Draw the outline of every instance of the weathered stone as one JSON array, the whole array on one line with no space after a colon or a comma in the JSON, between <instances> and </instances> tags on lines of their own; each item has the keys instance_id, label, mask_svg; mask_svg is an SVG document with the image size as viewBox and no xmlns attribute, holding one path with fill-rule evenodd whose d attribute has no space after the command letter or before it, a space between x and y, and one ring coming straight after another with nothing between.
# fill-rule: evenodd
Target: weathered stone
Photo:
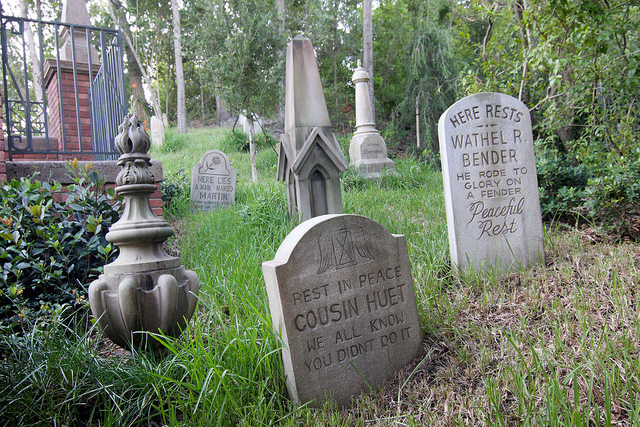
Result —
<instances>
[{"instance_id":1,"label":"weathered stone","mask_svg":"<svg viewBox=\"0 0 640 427\"><path fill-rule=\"evenodd\" d=\"M356 169L364 178L375 179L380 178L385 170L395 170L395 163L387 157L387 147L384 140L375 127L375 122L372 111L367 84L369 80L369 75L361 65L360 61L358 61L358 67L355 71L352 78L355 85L356 97L356 130L351 140L349 151L351 167Z\"/></svg>"},{"instance_id":2,"label":"weathered stone","mask_svg":"<svg viewBox=\"0 0 640 427\"><path fill-rule=\"evenodd\" d=\"M104 266L104 273L89 285L89 301L93 315L98 325L112 341L124 348L139 346L155 350L164 348L160 342L150 337L147 333L160 333L174 337L180 334L193 314L196 306L199 287L197 274L182 267L179 258L167 255L161 247L167 238L173 235L173 229L168 223L154 214L149 204L149 196L156 191L155 179L149 169L150 163L148 153L150 140L136 116L129 115L119 128L120 132L114 143L121 154L117 164L123 167L116 179L116 193L124 197L125 208L121 218L111 226L106 236L107 241L114 243L121 250L116 260Z\"/></svg>"},{"instance_id":3,"label":"weathered stone","mask_svg":"<svg viewBox=\"0 0 640 427\"><path fill-rule=\"evenodd\" d=\"M74 28L73 42L72 39L70 27L63 26L60 34L60 38L63 42L60 52L60 59L70 61L74 60L78 63L88 63L90 54L92 64L99 64L99 59L97 51L91 43L88 43L85 29L81 28ZM77 25L88 26L92 25L90 19L84 0L65 0L63 4L63 9L61 18L61 22Z\"/></svg>"},{"instance_id":4,"label":"weathered stone","mask_svg":"<svg viewBox=\"0 0 640 427\"><path fill-rule=\"evenodd\" d=\"M342 200L339 173L347 169L346 160L332 131L315 56L310 40L301 36L296 36L287 48L285 106L285 134L281 135L278 151L279 157L277 178L287 184L287 196L290 217L297 215L301 222L316 216L332 213L342 213Z\"/></svg>"},{"instance_id":5,"label":"weathered stone","mask_svg":"<svg viewBox=\"0 0 640 427\"><path fill-rule=\"evenodd\" d=\"M151 139L153 146L158 147L162 146L164 142L165 138L165 130L164 125L161 119L156 116L152 116L150 120Z\"/></svg>"},{"instance_id":6,"label":"weathered stone","mask_svg":"<svg viewBox=\"0 0 640 427\"><path fill-rule=\"evenodd\" d=\"M288 235L277 252L274 260L262 263L274 330L279 333L284 343L282 354L289 394L296 403L311 402L311 406L318 406L332 398L341 406L348 405L351 398L362 391L377 388L397 370L406 365L419 354L421 347L421 333L405 237L401 235L393 235L373 220L358 215L326 215L308 220L297 227Z\"/></svg>"},{"instance_id":7,"label":"weathered stone","mask_svg":"<svg viewBox=\"0 0 640 427\"><path fill-rule=\"evenodd\" d=\"M452 105L439 119L439 135L450 250L453 264L461 272L472 270L506 272L513 266L527 267L543 259L543 236L531 123L529 111L521 101L507 95L496 93L482 93L466 97Z\"/></svg>"},{"instance_id":8,"label":"weathered stone","mask_svg":"<svg viewBox=\"0 0 640 427\"><path fill-rule=\"evenodd\" d=\"M210 150L203 155L199 163L195 165L192 171L191 182L191 200L194 207L203 210L213 210L217 208L230 206L234 203L236 183L236 171L230 164L228 157L224 152L217 150Z\"/></svg>"}]
</instances>

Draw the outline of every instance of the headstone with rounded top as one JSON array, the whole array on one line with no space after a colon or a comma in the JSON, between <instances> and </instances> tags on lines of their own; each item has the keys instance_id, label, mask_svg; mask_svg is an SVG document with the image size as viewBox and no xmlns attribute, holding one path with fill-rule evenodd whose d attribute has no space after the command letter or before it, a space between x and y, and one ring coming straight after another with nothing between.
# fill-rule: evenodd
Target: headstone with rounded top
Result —
<instances>
[{"instance_id":1,"label":"headstone with rounded top","mask_svg":"<svg viewBox=\"0 0 640 427\"><path fill-rule=\"evenodd\" d=\"M358 215L333 214L316 217L303 222L288 235L278 250L274 260L262 263L273 327L284 343L282 354L288 391L295 403L319 406L333 399L339 406L347 406L354 395L377 388L396 371L414 360L421 350L421 332L406 241L403 235L393 235L375 221Z\"/></svg>"},{"instance_id":2,"label":"headstone with rounded top","mask_svg":"<svg viewBox=\"0 0 640 427\"><path fill-rule=\"evenodd\" d=\"M543 260L543 233L530 114L526 106L516 98L498 93L479 93L465 98L455 103L439 119L439 135L450 250L452 262L456 271L462 273L472 270L485 272L492 271L503 274L515 267L528 267Z\"/></svg>"},{"instance_id":3,"label":"headstone with rounded top","mask_svg":"<svg viewBox=\"0 0 640 427\"><path fill-rule=\"evenodd\" d=\"M210 150L203 155L199 163L195 165L192 171L191 182L191 200L194 207L201 210L213 210L218 208L230 206L234 203L236 182L236 171L230 164L229 159L225 153L219 150Z\"/></svg>"}]
</instances>

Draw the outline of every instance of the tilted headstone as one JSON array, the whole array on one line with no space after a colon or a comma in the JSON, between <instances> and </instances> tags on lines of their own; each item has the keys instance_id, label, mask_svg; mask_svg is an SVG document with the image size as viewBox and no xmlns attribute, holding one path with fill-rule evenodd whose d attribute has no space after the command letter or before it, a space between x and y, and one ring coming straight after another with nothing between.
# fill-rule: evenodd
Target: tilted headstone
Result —
<instances>
[{"instance_id":1,"label":"tilted headstone","mask_svg":"<svg viewBox=\"0 0 640 427\"><path fill-rule=\"evenodd\" d=\"M362 216L337 214L317 217L302 223L289 234L280 247L273 261L263 262L263 269L274 330L279 333L284 343L282 352L287 386L291 397L297 403L312 402L310 406L319 406L332 398L341 406L349 405L351 397L370 387L375 388L415 358L421 350L421 332L406 241L403 235L393 235L375 221Z\"/></svg>"},{"instance_id":2,"label":"tilted headstone","mask_svg":"<svg viewBox=\"0 0 640 427\"><path fill-rule=\"evenodd\" d=\"M191 182L191 200L194 207L203 210L213 210L217 208L230 206L234 203L236 183L236 171L230 164L228 157L224 152L217 150L210 150L203 155L199 163L195 165L192 171Z\"/></svg>"},{"instance_id":3,"label":"tilted headstone","mask_svg":"<svg viewBox=\"0 0 640 427\"><path fill-rule=\"evenodd\" d=\"M290 216L298 216L301 222L316 216L333 213L342 213L342 200L339 173L347 169L346 160L332 131L313 47L310 40L301 36L296 36L287 48L286 66L285 115L285 132L281 137L278 146L279 159L277 177L287 185L287 197Z\"/></svg>"},{"instance_id":4,"label":"tilted headstone","mask_svg":"<svg viewBox=\"0 0 640 427\"><path fill-rule=\"evenodd\" d=\"M165 136L165 130L164 125L161 119L156 116L152 116L150 120L151 138L153 146L158 147L162 146L164 142Z\"/></svg>"},{"instance_id":5,"label":"tilted headstone","mask_svg":"<svg viewBox=\"0 0 640 427\"><path fill-rule=\"evenodd\" d=\"M395 170L395 163L387 157L387 147L385 141L376 129L367 84L369 80L369 76L366 70L361 66L361 62L358 59L358 67L355 71L352 78L355 85L356 97L356 130L351 140L349 150L351 166L360 172L360 174L366 178L373 179L380 178L382 174L385 170Z\"/></svg>"},{"instance_id":6,"label":"tilted headstone","mask_svg":"<svg viewBox=\"0 0 640 427\"><path fill-rule=\"evenodd\" d=\"M513 266L527 267L543 259L543 234L530 115L526 106L520 101L507 95L496 93L479 93L465 98L452 105L439 119L439 136L450 249L453 264L461 272L472 270L506 272Z\"/></svg>"}]
</instances>

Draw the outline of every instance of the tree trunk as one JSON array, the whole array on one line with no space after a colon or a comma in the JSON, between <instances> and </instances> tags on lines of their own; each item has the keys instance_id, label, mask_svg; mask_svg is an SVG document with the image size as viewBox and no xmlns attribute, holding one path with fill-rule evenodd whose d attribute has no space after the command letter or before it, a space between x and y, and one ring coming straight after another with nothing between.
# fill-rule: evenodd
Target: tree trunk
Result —
<instances>
[{"instance_id":1,"label":"tree trunk","mask_svg":"<svg viewBox=\"0 0 640 427\"><path fill-rule=\"evenodd\" d=\"M147 118L148 114L145 107L146 100L143 88L143 82L142 75L131 50L128 45L125 45L125 54L127 58L129 79L129 83L131 88L131 92L133 99L135 113L143 123Z\"/></svg>"},{"instance_id":2,"label":"tree trunk","mask_svg":"<svg viewBox=\"0 0 640 427\"><path fill-rule=\"evenodd\" d=\"M523 52L528 53L530 45L530 35L528 30L524 28L523 18L523 14L526 4L524 0L516 0L513 5L514 12L518 23L518 26L522 43ZM526 59L526 53L522 69L522 74L518 97L521 101L527 105L530 103L529 87L526 83L528 76L528 63Z\"/></svg>"},{"instance_id":3,"label":"tree trunk","mask_svg":"<svg viewBox=\"0 0 640 427\"><path fill-rule=\"evenodd\" d=\"M363 66L369 75L368 88L373 121L375 122L375 111L373 75L373 64L372 19L372 0L363 0Z\"/></svg>"},{"instance_id":4,"label":"tree trunk","mask_svg":"<svg viewBox=\"0 0 640 427\"><path fill-rule=\"evenodd\" d=\"M417 146L419 149L421 145L420 142L420 116L419 103L419 99L420 98L416 97L416 108L415 106L416 112L416 132Z\"/></svg>"},{"instance_id":5,"label":"tree trunk","mask_svg":"<svg viewBox=\"0 0 640 427\"><path fill-rule=\"evenodd\" d=\"M177 0L171 0L171 4L173 19L174 49L176 73L177 97L177 123L178 133L182 134L186 133L186 113L185 90L185 84L182 60L181 41L180 14Z\"/></svg>"},{"instance_id":6,"label":"tree trunk","mask_svg":"<svg viewBox=\"0 0 640 427\"><path fill-rule=\"evenodd\" d=\"M150 79L146 72L144 67L131 40L131 35L129 25L125 18L118 12L122 9L122 5L119 0L110 0L108 4L109 13L113 21L117 23L122 31L125 41L129 48L141 72L145 82L149 88L153 87ZM149 92L154 110L154 114L158 117L162 117L162 111L158 102L152 90L149 91Z\"/></svg>"},{"instance_id":7,"label":"tree trunk","mask_svg":"<svg viewBox=\"0 0 640 427\"><path fill-rule=\"evenodd\" d=\"M30 55L30 60L32 68L33 85L37 103L38 102L42 102L43 98L43 92L41 84L40 63L37 53L33 33L29 22L25 22L24 31L28 46ZM28 10L26 0L20 0L20 15L24 18L28 18Z\"/></svg>"},{"instance_id":8,"label":"tree trunk","mask_svg":"<svg viewBox=\"0 0 640 427\"><path fill-rule=\"evenodd\" d=\"M258 182L257 170L256 155L256 150L254 136L254 125L253 127L254 120L254 113L248 113L247 118L249 122L249 142L250 154L251 166L252 182Z\"/></svg>"},{"instance_id":9,"label":"tree trunk","mask_svg":"<svg viewBox=\"0 0 640 427\"><path fill-rule=\"evenodd\" d=\"M285 4L284 0L276 0L276 7L278 12L279 22L278 32L280 37L285 38L287 33L285 33L286 27ZM280 93L278 97L278 114L279 120L284 127L285 106L284 104L285 82L284 73L279 82L280 89ZM278 54L281 61L285 62L284 61L286 57L286 45Z\"/></svg>"}]
</instances>

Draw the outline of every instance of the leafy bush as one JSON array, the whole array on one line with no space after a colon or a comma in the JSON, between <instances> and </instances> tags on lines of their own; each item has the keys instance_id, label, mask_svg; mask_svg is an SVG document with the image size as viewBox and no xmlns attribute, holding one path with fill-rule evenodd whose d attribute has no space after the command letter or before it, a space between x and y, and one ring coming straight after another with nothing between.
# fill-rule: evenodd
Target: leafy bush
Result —
<instances>
[{"instance_id":1,"label":"leafy bush","mask_svg":"<svg viewBox=\"0 0 640 427\"><path fill-rule=\"evenodd\" d=\"M59 202L64 196L61 184L57 182L49 183L26 179L14 180L0 188L0 274L0 327L13 329L27 317L42 315L46 318L53 319L69 308L86 307L86 286L102 273L103 265L113 258L118 252L104 239L109 227L119 219L119 205L112 189L105 189L104 180L94 171L90 171L90 164L85 168L79 168L76 159L66 166L75 184L70 185L64 202Z\"/></svg>"},{"instance_id":2,"label":"leafy bush","mask_svg":"<svg viewBox=\"0 0 640 427\"><path fill-rule=\"evenodd\" d=\"M640 166L637 161L620 164L612 164L608 165L606 174L602 174L590 180L586 195L586 206L589 210L589 215L594 219L598 219L605 228L612 230L621 236L631 237L635 240L640 240Z\"/></svg>"},{"instance_id":3,"label":"leafy bush","mask_svg":"<svg viewBox=\"0 0 640 427\"><path fill-rule=\"evenodd\" d=\"M545 151L542 155L537 156L537 170L542 216L548 219L565 219L574 218L583 212L583 208L589 176L582 165L573 165L565 156L551 153Z\"/></svg>"},{"instance_id":4,"label":"leafy bush","mask_svg":"<svg viewBox=\"0 0 640 427\"><path fill-rule=\"evenodd\" d=\"M186 211L184 210L190 208L190 180L184 168L181 168L175 172L169 173L164 175L164 179L161 185L161 196L163 203L163 210L166 215L171 216L178 216Z\"/></svg>"}]
</instances>

